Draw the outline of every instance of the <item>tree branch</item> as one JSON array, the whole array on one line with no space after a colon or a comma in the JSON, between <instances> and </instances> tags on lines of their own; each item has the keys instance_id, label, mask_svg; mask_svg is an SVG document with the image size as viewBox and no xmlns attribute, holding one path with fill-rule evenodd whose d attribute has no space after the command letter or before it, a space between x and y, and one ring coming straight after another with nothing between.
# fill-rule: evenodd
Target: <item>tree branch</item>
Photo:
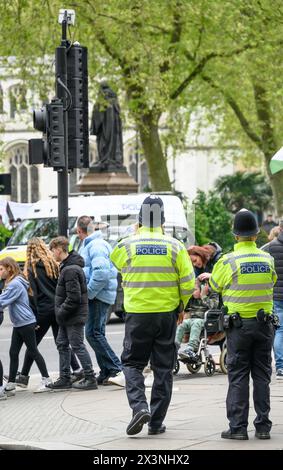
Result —
<instances>
[{"instance_id":1,"label":"tree branch","mask_svg":"<svg viewBox=\"0 0 283 470\"><path fill-rule=\"evenodd\" d=\"M208 83L215 89L221 93L234 112L239 121L242 128L246 134L258 147L263 152L263 143L261 137L256 134L252 129L248 120L242 111L234 98L219 86L209 77L203 74L202 75L202 79Z\"/></svg>"},{"instance_id":2,"label":"tree branch","mask_svg":"<svg viewBox=\"0 0 283 470\"><path fill-rule=\"evenodd\" d=\"M183 81L177 88L174 92L171 93L170 98L173 100L177 98L191 82L194 78L202 72L206 64L211 60L215 58L228 58L240 54L245 51L252 48L257 47L250 44L247 44L241 48L236 49L228 53L224 52L212 52L203 57L200 61L195 67L193 71ZM194 57L189 51L185 51L185 55L189 61L194 61Z\"/></svg>"},{"instance_id":3,"label":"tree branch","mask_svg":"<svg viewBox=\"0 0 283 470\"><path fill-rule=\"evenodd\" d=\"M174 46L180 42L180 40L182 32L183 18L181 13L180 6L181 4L179 0L177 0L175 8L173 14L173 21L172 19L173 28L171 34L170 42L168 48L167 55L170 55ZM170 61L167 59L160 65L159 70L160 68L160 73L162 74L166 72L170 69Z\"/></svg>"}]
</instances>

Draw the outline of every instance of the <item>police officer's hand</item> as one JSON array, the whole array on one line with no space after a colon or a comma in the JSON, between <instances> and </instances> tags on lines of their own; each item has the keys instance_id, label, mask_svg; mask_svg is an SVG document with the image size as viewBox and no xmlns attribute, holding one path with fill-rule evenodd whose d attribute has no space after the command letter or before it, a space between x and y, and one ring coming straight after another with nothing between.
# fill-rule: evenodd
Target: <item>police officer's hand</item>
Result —
<instances>
[{"instance_id":1,"label":"police officer's hand","mask_svg":"<svg viewBox=\"0 0 283 470\"><path fill-rule=\"evenodd\" d=\"M180 312L178 316L177 325L180 325L183 321L184 320L184 316L185 312L183 311L181 312Z\"/></svg>"}]
</instances>

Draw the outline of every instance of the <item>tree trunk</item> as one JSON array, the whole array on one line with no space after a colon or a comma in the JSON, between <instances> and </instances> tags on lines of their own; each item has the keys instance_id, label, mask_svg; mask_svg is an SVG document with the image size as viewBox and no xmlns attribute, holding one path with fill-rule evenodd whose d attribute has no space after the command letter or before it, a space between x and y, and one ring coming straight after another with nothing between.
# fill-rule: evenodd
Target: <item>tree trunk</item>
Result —
<instances>
[{"instance_id":1,"label":"tree trunk","mask_svg":"<svg viewBox=\"0 0 283 470\"><path fill-rule=\"evenodd\" d=\"M148 167L151 186L152 190L157 192L160 191L171 191L171 185L165 158L162 148L159 133L158 120L152 113L148 113L141 116L138 126L142 146L144 154Z\"/></svg>"}]
</instances>

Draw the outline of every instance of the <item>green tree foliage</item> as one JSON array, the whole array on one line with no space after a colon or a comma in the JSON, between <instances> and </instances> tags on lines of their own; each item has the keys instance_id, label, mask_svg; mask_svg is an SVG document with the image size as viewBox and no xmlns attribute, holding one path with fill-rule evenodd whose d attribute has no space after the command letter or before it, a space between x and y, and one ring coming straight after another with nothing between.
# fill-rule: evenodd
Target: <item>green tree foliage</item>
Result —
<instances>
[{"instance_id":1,"label":"green tree foliage","mask_svg":"<svg viewBox=\"0 0 283 470\"><path fill-rule=\"evenodd\" d=\"M265 244L269 242L268 236L266 232L262 229L261 228L257 238L256 243L257 247L260 248Z\"/></svg>"},{"instance_id":2,"label":"green tree foliage","mask_svg":"<svg viewBox=\"0 0 283 470\"><path fill-rule=\"evenodd\" d=\"M219 195L224 205L230 212L235 213L241 209L246 208L256 213L261 213L268 208L272 194L271 188L269 184L267 184L265 176L259 173L245 172L236 172L235 174L223 176L217 179L215 186L215 193Z\"/></svg>"},{"instance_id":3,"label":"green tree foliage","mask_svg":"<svg viewBox=\"0 0 283 470\"><path fill-rule=\"evenodd\" d=\"M11 231L7 229L4 225L0 225L0 249L4 249L3 248L6 244L8 239L11 237L12 233Z\"/></svg>"},{"instance_id":4,"label":"green tree foliage","mask_svg":"<svg viewBox=\"0 0 283 470\"><path fill-rule=\"evenodd\" d=\"M278 214L283 215L283 195L282 172L272 176L269 170L269 163L272 156L282 143L282 62L277 58L281 57L282 41L283 7L280 0L156 0L78 0L67 5L76 10L77 18L76 25L73 29L73 38L88 46L89 56L91 95L94 99L98 80L106 77L125 99L127 117L135 122L139 131L144 155L147 161L153 190L167 190L171 187L167 170L165 154L159 128L169 129L167 141L176 148L183 147L190 117L193 110L207 110L201 124L207 127L207 121L215 123L225 145L230 144L237 148L236 157L255 158L263 156L275 199ZM43 97L50 83L51 69L47 67L47 62L37 60L54 53L54 47L59 43L60 29L57 23L58 11L62 6L60 0L0 0L1 13L0 28L4 39L0 45L0 57L13 56L12 66L19 65L22 77L30 81Z\"/></svg>"},{"instance_id":5,"label":"green tree foliage","mask_svg":"<svg viewBox=\"0 0 283 470\"><path fill-rule=\"evenodd\" d=\"M160 136L160 126L169 129L170 144L179 147L184 145L191 109L194 105L198 106L201 101L194 91L195 80L201 76L209 65L213 68L213 64L217 58L224 58L238 55L253 46L250 41L253 36L242 23L242 17L239 11L239 2L245 4L244 0L189 0L106 0L78 0L68 6L76 8L77 23L74 29L74 38L89 47L90 83L93 89L92 96L94 97L98 79L108 77L113 86L119 89L125 97L129 117L135 121L139 131L144 155L147 161L153 190L171 190L165 155ZM52 54L60 36L60 29L57 23L58 10L62 7L61 1L55 0L44 1L22 0L0 0L1 13L0 26L4 36L10 40L0 43L0 53L2 57L15 56L24 78L33 82L34 88L38 87L42 97L50 75L45 63L37 59ZM241 26L241 36L232 32L238 22ZM210 106L214 104L210 99L204 106Z\"/></svg>"},{"instance_id":6,"label":"green tree foliage","mask_svg":"<svg viewBox=\"0 0 283 470\"><path fill-rule=\"evenodd\" d=\"M241 41L247 34L250 47L235 57L227 56L209 63L206 69L202 74L203 84L199 83L199 89L198 96L203 100L203 104L211 102L215 105L206 107L210 114L210 119L215 123L218 116L218 130L222 132L222 140L236 143L245 159L263 158L272 189L278 216L283 215L283 172L271 175L269 165L271 158L282 145L282 84L282 61L278 60L282 53L282 38L283 6L281 0L250 0L246 2L238 2L240 18L235 22L235 26L231 33L234 37L238 36ZM234 152L238 159L240 152Z\"/></svg>"},{"instance_id":7,"label":"green tree foliage","mask_svg":"<svg viewBox=\"0 0 283 470\"><path fill-rule=\"evenodd\" d=\"M222 248L225 253L233 247L234 238L231 232L232 222L232 217L230 211L229 213L221 200L215 193L211 192L207 195L202 191L198 191L197 197L194 201L195 207L195 228L196 226L195 234L196 242L200 245L213 241L217 242Z\"/></svg>"}]
</instances>

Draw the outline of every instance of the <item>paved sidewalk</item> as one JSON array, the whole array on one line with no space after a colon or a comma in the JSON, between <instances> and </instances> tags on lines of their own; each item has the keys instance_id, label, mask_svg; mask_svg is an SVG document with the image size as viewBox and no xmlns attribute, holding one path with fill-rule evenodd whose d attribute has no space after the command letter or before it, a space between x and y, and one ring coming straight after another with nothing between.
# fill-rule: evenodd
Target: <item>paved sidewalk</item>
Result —
<instances>
[{"instance_id":1,"label":"paved sidewalk","mask_svg":"<svg viewBox=\"0 0 283 470\"><path fill-rule=\"evenodd\" d=\"M118 450L131 449L137 450L234 449L283 449L283 381L276 381L274 375L271 386L272 408L271 418L273 422L272 439L268 441L260 441L254 438L254 431L253 427L254 411L250 409L249 441L226 441L220 438L221 431L227 428L225 401L227 386L227 376L217 372L213 377L206 377L203 372L193 375L189 374L182 365L181 372L175 377L172 402L166 420L167 432L159 436L148 436L146 425L141 433L130 438L126 435L125 430L131 418L131 414L124 389L116 386L99 387L98 391L87 391L51 392L36 394L31 392L38 383L38 377L32 377L30 389L17 392L16 396L0 402L0 448L27 449L39 448L44 449L77 449ZM147 389L148 396L151 389Z\"/></svg>"}]
</instances>

